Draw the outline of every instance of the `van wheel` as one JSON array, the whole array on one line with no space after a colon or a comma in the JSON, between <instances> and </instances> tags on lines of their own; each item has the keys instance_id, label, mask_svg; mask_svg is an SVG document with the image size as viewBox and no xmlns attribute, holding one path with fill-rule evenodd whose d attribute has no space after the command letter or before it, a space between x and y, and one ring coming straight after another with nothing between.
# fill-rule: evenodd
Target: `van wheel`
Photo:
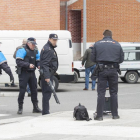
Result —
<instances>
[{"instance_id":1,"label":"van wheel","mask_svg":"<svg viewBox=\"0 0 140 140\"><path fill-rule=\"evenodd\" d=\"M139 77L137 72L133 71L131 71L127 73L125 77L125 78L127 82L133 84L137 82Z\"/></svg>"},{"instance_id":2,"label":"van wheel","mask_svg":"<svg viewBox=\"0 0 140 140\"><path fill-rule=\"evenodd\" d=\"M125 78L126 77L120 77L121 80L126 83L127 82Z\"/></svg>"},{"instance_id":3,"label":"van wheel","mask_svg":"<svg viewBox=\"0 0 140 140\"><path fill-rule=\"evenodd\" d=\"M74 81L72 82L77 83L78 81L78 74L75 70L74 73Z\"/></svg>"},{"instance_id":4,"label":"van wheel","mask_svg":"<svg viewBox=\"0 0 140 140\"><path fill-rule=\"evenodd\" d=\"M59 82L57 78L54 76L53 77L53 85L55 89L55 92L57 90L59 86ZM42 85L41 80L40 78L39 85L42 89Z\"/></svg>"}]
</instances>

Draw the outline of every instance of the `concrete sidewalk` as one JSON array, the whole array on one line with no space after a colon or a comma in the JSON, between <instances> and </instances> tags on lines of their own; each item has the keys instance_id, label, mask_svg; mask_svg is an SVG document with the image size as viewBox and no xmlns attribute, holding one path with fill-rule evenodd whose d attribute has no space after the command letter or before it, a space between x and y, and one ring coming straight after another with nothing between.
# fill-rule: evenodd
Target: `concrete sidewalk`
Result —
<instances>
[{"instance_id":1,"label":"concrete sidewalk","mask_svg":"<svg viewBox=\"0 0 140 140\"><path fill-rule=\"evenodd\" d=\"M140 140L140 110L138 109L135 109L131 110L119 110L119 114L121 118L122 119L116 120L112 120L112 119L111 115L105 116L104 117L104 121L98 122L100 121L95 121L93 120L88 122L86 121L75 121L73 118L73 112L69 111L70 112L62 112L54 113L49 115L32 118L27 121L18 122L10 124L4 125L0 125L0 140L12 139L13 140L31 140L29 139L39 140L89 140L93 139L100 140ZM92 119L93 117L93 111L89 111L89 114Z\"/></svg>"}]
</instances>

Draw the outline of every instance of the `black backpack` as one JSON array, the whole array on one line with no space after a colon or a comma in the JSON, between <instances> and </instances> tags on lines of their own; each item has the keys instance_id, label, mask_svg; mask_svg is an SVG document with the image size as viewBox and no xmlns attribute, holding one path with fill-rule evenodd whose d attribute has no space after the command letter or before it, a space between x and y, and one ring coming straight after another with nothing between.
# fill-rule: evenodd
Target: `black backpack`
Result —
<instances>
[{"instance_id":1,"label":"black backpack","mask_svg":"<svg viewBox=\"0 0 140 140\"><path fill-rule=\"evenodd\" d=\"M73 117L77 120L85 120L89 121L92 120L91 117L90 119L86 108L84 107L86 106L82 106L79 102L79 105L74 108L74 110Z\"/></svg>"}]
</instances>

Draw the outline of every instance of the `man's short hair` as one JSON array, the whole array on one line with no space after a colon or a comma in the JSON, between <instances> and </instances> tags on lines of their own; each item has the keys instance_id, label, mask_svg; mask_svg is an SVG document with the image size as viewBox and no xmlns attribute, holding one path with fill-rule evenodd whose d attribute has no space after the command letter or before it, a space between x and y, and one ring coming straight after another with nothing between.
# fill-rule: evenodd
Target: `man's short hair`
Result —
<instances>
[{"instance_id":1,"label":"man's short hair","mask_svg":"<svg viewBox=\"0 0 140 140\"><path fill-rule=\"evenodd\" d=\"M27 41L27 39L23 39L23 45L26 45Z\"/></svg>"},{"instance_id":2,"label":"man's short hair","mask_svg":"<svg viewBox=\"0 0 140 140\"><path fill-rule=\"evenodd\" d=\"M108 36L112 37L112 31L110 30L105 30L103 33L104 36Z\"/></svg>"}]
</instances>

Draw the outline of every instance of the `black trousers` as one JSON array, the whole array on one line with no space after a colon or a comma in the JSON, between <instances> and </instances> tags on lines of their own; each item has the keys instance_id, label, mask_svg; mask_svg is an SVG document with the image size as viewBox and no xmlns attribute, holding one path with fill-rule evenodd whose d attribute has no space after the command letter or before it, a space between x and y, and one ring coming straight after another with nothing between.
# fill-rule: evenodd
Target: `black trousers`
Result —
<instances>
[{"instance_id":1,"label":"black trousers","mask_svg":"<svg viewBox=\"0 0 140 140\"><path fill-rule=\"evenodd\" d=\"M50 110L49 101L51 97L52 92L50 87L48 85L44 78L41 78L42 86L42 97L43 95L42 100L42 115L49 114L50 113L49 110ZM52 83L53 81L53 77L52 75L50 79L51 81Z\"/></svg>"},{"instance_id":2,"label":"black trousers","mask_svg":"<svg viewBox=\"0 0 140 140\"><path fill-rule=\"evenodd\" d=\"M32 103L36 103L38 102L37 97L37 80L35 74L35 72L31 72L23 71L22 72L19 76L19 82L20 92L18 98L18 102L19 104L23 104L23 102L26 90L27 84L28 82L29 84L29 85L31 92L31 99Z\"/></svg>"},{"instance_id":3,"label":"black trousers","mask_svg":"<svg viewBox=\"0 0 140 140\"><path fill-rule=\"evenodd\" d=\"M97 90L98 94L97 105L97 115L98 117L102 117L103 115L103 110L105 101L106 85L106 84L108 80L109 86L109 90L111 98L111 106L112 116L117 116L118 114L118 99L117 95L118 91L118 74L116 69L104 69L104 71L100 72L99 71L98 81L98 85Z\"/></svg>"}]
</instances>

